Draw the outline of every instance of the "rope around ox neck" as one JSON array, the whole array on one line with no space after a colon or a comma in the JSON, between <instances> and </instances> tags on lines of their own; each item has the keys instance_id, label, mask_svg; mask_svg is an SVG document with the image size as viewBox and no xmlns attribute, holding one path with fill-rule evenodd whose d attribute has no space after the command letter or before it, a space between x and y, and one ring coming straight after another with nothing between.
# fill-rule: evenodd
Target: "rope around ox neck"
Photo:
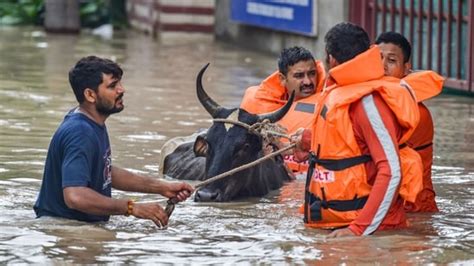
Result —
<instances>
[{"instance_id":1,"label":"rope around ox neck","mask_svg":"<svg viewBox=\"0 0 474 266\"><path fill-rule=\"evenodd\" d=\"M280 131L284 131L281 127L276 124L272 123L268 120L261 121L251 125L239 121L227 119L215 118L217 119L213 119L214 122L229 123L237 125L247 129L250 132L262 136L264 142L270 143L272 139L276 136L285 138L289 139L289 136ZM195 185L194 189L198 189L208 184L232 175L240 171L247 169L284 152L293 148L296 147L296 143L288 146L271 153L252 162L242 165L238 167L217 175L199 183ZM169 218L174 210L175 206L178 202L177 198L172 198L167 201L167 205L165 211Z\"/></svg>"},{"instance_id":2,"label":"rope around ox neck","mask_svg":"<svg viewBox=\"0 0 474 266\"><path fill-rule=\"evenodd\" d=\"M254 161L240 166L223 173L217 175L199 183L194 186L195 189L198 189L208 184L224 178L232 175L240 171L247 169L284 152L293 148L296 147L296 144L292 144L288 146L271 153ZM174 210L175 206L178 202L177 198L172 198L167 201L167 205L165 211L169 218Z\"/></svg>"},{"instance_id":3,"label":"rope around ox neck","mask_svg":"<svg viewBox=\"0 0 474 266\"><path fill-rule=\"evenodd\" d=\"M268 119L258 122L254 123L253 125L249 125L243 122L236 120L226 119L220 118L216 118L212 120L215 122L227 123L237 125L247 129L251 133L258 135L262 137L264 142L269 143L273 141L275 136L278 137L289 139L289 137L286 133L286 129L275 123L271 123Z\"/></svg>"}]
</instances>

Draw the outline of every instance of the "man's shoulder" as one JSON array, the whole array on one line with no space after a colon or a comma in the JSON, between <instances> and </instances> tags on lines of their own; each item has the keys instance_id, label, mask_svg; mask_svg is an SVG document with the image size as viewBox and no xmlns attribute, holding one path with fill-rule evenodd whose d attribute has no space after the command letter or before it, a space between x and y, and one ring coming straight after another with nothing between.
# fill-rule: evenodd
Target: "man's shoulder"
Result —
<instances>
[{"instance_id":1,"label":"man's shoulder","mask_svg":"<svg viewBox=\"0 0 474 266\"><path fill-rule=\"evenodd\" d=\"M54 138L62 138L83 139L87 139L83 137L92 138L95 134L96 131L94 127L88 120L84 115L77 113L70 113L65 116L63 121L58 128L55 133Z\"/></svg>"},{"instance_id":2,"label":"man's shoulder","mask_svg":"<svg viewBox=\"0 0 474 266\"><path fill-rule=\"evenodd\" d=\"M434 97L441 93L443 86L444 78L435 72L433 71L415 71L403 78L404 82L413 89L417 97L417 101L423 101Z\"/></svg>"},{"instance_id":3,"label":"man's shoulder","mask_svg":"<svg viewBox=\"0 0 474 266\"><path fill-rule=\"evenodd\" d=\"M254 86L248 88L245 93L241 103L240 108L241 108L251 113L257 114L269 112L273 111L279 108L284 105L286 101L280 99L280 98L276 97L266 90L262 90L260 86Z\"/></svg>"},{"instance_id":4,"label":"man's shoulder","mask_svg":"<svg viewBox=\"0 0 474 266\"><path fill-rule=\"evenodd\" d=\"M65 116L65 117L63 121L60 126L61 129L68 131L72 130L75 131L83 132L88 131L94 131L93 125L91 124L85 116L79 113L70 113Z\"/></svg>"},{"instance_id":5,"label":"man's shoulder","mask_svg":"<svg viewBox=\"0 0 474 266\"><path fill-rule=\"evenodd\" d=\"M378 108L380 107L384 108L388 108L387 104L383 97L381 96L379 92L375 91L372 92L366 95L351 103L351 110L353 111L360 112L364 113L367 112L368 104L372 104L373 106Z\"/></svg>"},{"instance_id":6,"label":"man's shoulder","mask_svg":"<svg viewBox=\"0 0 474 266\"><path fill-rule=\"evenodd\" d=\"M371 93L376 92L383 95L388 95L392 98L406 98L411 101L416 99L415 93L411 87L404 85L403 80L393 77L385 76L378 79L372 80L357 84L356 86L362 86L366 87L368 92L367 94Z\"/></svg>"},{"instance_id":7,"label":"man's shoulder","mask_svg":"<svg viewBox=\"0 0 474 266\"><path fill-rule=\"evenodd\" d=\"M244 94L244 98L248 97L249 99L255 97L256 92L260 89L260 86L256 85L258 86L251 86L246 89Z\"/></svg>"},{"instance_id":8,"label":"man's shoulder","mask_svg":"<svg viewBox=\"0 0 474 266\"><path fill-rule=\"evenodd\" d=\"M326 102L330 106L338 106L355 105L361 102L365 97L369 95L384 94L395 94L400 90L406 90L399 83L401 79L389 79L381 78L368 81L359 82L355 83L334 86L334 88L329 90L329 94L326 98Z\"/></svg>"},{"instance_id":9,"label":"man's shoulder","mask_svg":"<svg viewBox=\"0 0 474 266\"><path fill-rule=\"evenodd\" d=\"M259 88L259 86L254 86L247 88L242 99L240 106L240 108L247 110L248 112L252 112L254 108L253 107L257 101L257 100L255 97L255 95Z\"/></svg>"}]
</instances>

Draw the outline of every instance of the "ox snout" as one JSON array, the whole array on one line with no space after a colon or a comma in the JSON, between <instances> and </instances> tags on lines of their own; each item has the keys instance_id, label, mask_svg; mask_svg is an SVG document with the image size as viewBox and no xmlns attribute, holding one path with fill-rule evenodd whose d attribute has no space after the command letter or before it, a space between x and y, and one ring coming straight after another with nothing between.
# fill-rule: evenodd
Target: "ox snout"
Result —
<instances>
[{"instance_id":1,"label":"ox snout","mask_svg":"<svg viewBox=\"0 0 474 266\"><path fill-rule=\"evenodd\" d=\"M197 202L203 202L218 201L219 193L220 192L200 189L201 190L197 190L195 193L194 201Z\"/></svg>"}]
</instances>

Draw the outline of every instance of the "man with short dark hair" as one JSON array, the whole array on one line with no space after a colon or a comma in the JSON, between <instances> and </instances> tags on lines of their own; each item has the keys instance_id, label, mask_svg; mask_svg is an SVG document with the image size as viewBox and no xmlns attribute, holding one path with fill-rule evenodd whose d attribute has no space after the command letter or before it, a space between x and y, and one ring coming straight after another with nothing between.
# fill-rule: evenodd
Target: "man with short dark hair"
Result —
<instances>
[{"instance_id":1,"label":"man with short dark hair","mask_svg":"<svg viewBox=\"0 0 474 266\"><path fill-rule=\"evenodd\" d=\"M407 39L402 35L398 33L394 32L384 32L378 36L375 42L379 47L381 51L382 59L384 66L385 75L390 76L396 77L400 79L404 77L410 73L411 69L410 56L411 58L411 46Z\"/></svg>"},{"instance_id":2,"label":"man with short dark hair","mask_svg":"<svg viewBox=\"0 0 474 266\"><path fill-rule=\"evenodd\" d=\"M298 128L305 128L310 126L316 109L315 105L318 96L322 89L325 77L325 72L323 62L314 59L310 51L302 47L295 46L282 50L278 59L278 70L262 81L260 85L249 87L246 91L241 103L241 108L251 113L260 114L271 112L283 106L286 102L290 94L295 90L295 100L288 113L277 123L287 129L288 133L293 134ZM295 172L305 173L307 169L307 162L295 162L292 155L285 155L285 163Z\"/></svg>"},{"instance_id":3,"label":"man with short dark hair","mask_svg":"<svg viewBox=\"0 0 474 266\"><path fill-rule=\"evenodd\" d=\"M258 114L270 112L279 108L285 104L290 94L295 90L295 101L305 98L312 95L321 90L325 76L323 63L314 59L310 51L302 47L294 46L295 47L286 48L282 50L278 59L278 70L265 79L259 86L253 86L247 89L244 96L240 107L251 113Z\"/></svg>"},{"instance_id":4,"label":"man with short dark hair","mask_svg":"<svg viewBox=\"0 0 474 266\"><path fill-rule=\"evenodd\" d=\"M443 78L432 71L418 71L411 74L411 66L410 62L411 54L411 46L407 39L399 33L395 32L386 32L379 35L375 43L380 47L384 67L385 75L403 79L406 84L412 88L417 96L418 104L420 115L420 121L416 129L413 134L407 142L408 145L418 152L421 157L423 165L423 189L417 196L415 203L406 202L405 206L405 210L409 212L437 212L438 210L435 199L435 193L432 182L431 175L431 169L433 158L433 149L434 127L432 118L428 108L421 102L437 95L442 91Z\"/></svg>"},{"instance_id":5,"label":"man with short dark hair","mask_svg":"<svg viewBox=\"0 0 474 266\"><path fill-rule=\"evenodd\" d=\"M155 178L143 176L112 165L111 149L105 121L111 114L118 113L124 109L123 98L125 90L121 82L123 71L116 63L110 60L93 56L89 56L79 60L69 73L69 80L79 105L68 112L52 139L48 150L42 184L34 209L37 217L47 216L60 217L89 222L109 221L109 215L132 215L138 218L148 219L160 226L165 226L168 222L168 216L158 203L136 203L129 199L114 199L110 196L112 188L128 191L160 194L169 198L177 198L180 202L189 197L193 190L192 186L183 182L168 182Z\"/></svg>"},{"instance_id":6,"label":"man with short dark hair","mask_svg":"<svg viewBox=\"0 0 474 266\"><path fill-rule=\"evenodd\" d=\"M404 188L408 190L408 196L416 190L411 188L411 184L401 179L406 163L412 163L401 155L401 145L409 138L417 124L419 118L416 102L408 88L400 86L398 79L385 77L379 48L375 46L370 48L370 42L367 34L360 26L345 22L336 25L328 31L325 37L326 47L326 62L329 70L327 80L319 101L317 114L313 124L311 141L300 141L311 132L306 130L300 135L293 136L293 142L297 143L297 152L311 151L310 161L305 190L304 217L305 225L312 227L337 229L327 237L338 237L350 235L369 235L379 230L402 228L407 226L403 203ZM421 165L418 157L413 166Z\"/></svg>"}]
</instances>

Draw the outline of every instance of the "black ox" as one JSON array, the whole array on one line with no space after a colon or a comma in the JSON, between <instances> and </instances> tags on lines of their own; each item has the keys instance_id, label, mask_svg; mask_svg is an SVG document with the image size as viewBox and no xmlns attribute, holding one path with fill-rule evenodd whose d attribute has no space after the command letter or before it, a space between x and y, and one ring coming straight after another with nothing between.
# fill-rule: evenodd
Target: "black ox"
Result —
<instances>
[{"instance_id":1,"label":"black ox","mask_svg":"<svg viewBox=\"0 0 474 266\"><path fill-rule=\"evenodd\" d=\"M194 141L189 141L179 146L170 154L165 157L162 172L166 175L174 178L190 180L204 180L250 162L254 161L263 156L261 136L250 132L244 127L228 123L214 121L211 127L205 132L197 136ZM281 156L277 156L246 170L243 170L223 179L209 184L195 192L195 201L213 201L222 202L244 197L258 197L266 195L270 191L280 188L286 182L292 180L287 171ZM222 107L210 98L202 87L202 77L209 64L206 64L198 74L196 83L198 99L213 119L222 118L237 120L250 126L267 118L273 123L282 118L290 108L294 95L291 96L287 104L274 112L260 115L251 114L240 108L229 109Z\"/></svg>"}]
</instances>

